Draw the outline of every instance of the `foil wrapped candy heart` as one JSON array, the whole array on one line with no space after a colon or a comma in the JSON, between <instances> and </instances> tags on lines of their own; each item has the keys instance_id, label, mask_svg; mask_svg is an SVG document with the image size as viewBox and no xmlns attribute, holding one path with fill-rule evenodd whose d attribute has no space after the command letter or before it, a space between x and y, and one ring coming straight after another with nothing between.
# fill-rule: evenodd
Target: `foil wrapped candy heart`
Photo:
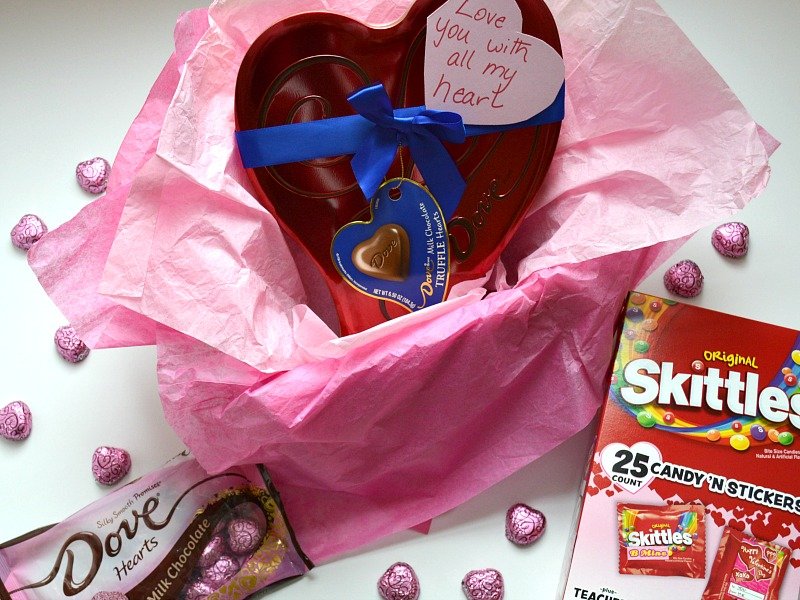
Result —
<instances>
[{"instance_id":1,"label":"foil wrapped candy heart","mask_svg":"<svg viewBox=\"0 0 800 600\"><path fill-rule=\"evenodd\" d=\"M730 258L741 258L747 254L749 247L749 228L744 223L738 222L729 222L719 226L712 232L712 246L721 254Z\"/></svg>"},{"instance_id":2,"label":"foil wrapped candy heart","mask_svg":"<svg viewBox=\"0 0 800 600\"><path fill-rule=\"evenodd\" d=\"M397 562L390 566L379 579L378 584L378 590L380 595L383 600L418 600L420 593L420 586L418 578L414 570L409 564L402 562Z\"/></svg>"},{"instance_id":3,"label":"foil wrapped candy heart","mask_svg":"<svg viewBox=\"0 0 800 600\"><path fill-rule=\"evenodd\" d=\"M227 526L228 545L231 551L238 555L248 554L257 548L261 543L265 532L255 520L247 518L235 518Z\"/></svg>"},{"instance_id":4,"label":"foil wrapped candy heart","mask_svg":"<svg viewBox=\"0 0 800 600\"><path fill-rule=\"evenodd\" d=\"M504 581L501 573L495 569L488 568L484 569L474 570L467 573L462 580L462 589L468 600L502 600L504 596Z\"/></svg>"},{"instance_id":5,"label":"foil wrapped candy heart","mask_svg":"<svg viewBox=\"0 0 800 600\"><path fill-rule=\"evenodd\" d=\"M79 163L76 168L76 178L81 188L86 191L93 194L100 194L106 191L111 167L107 160L101 157L96 157Z\"/></svg>"},{"instance_id":6,"label":"foil wrapped candy heart","mask_svg":"<svg viewBox=\"0 0 800 600\"><path fill-rule=\"evenodd\" d=\"M199 580L197 581L193 581L184 592L183 600L204 600L216 590L204 581Z\"/></svg>"},{"instance_id":7,"label":"foil wrapped candy heart","mask_svg":"<svg viewBox=\"0 0 800 600\"><path fill-rule=\"evenodd\" d=\"M12 229L10 234L13 245L27 252L27 251L49 231L44 222L37 216L32 214L25 214Z\"/></svg>"},{"instance_id":8,"label":"foil wrapped candy heart","mask_svg":"<svg viewBox=\"0 0 800 600\"><path fill-rule=\"evenodd\" d=\"M213 564L207 567L202 570L201 581L207 584L213 589L218 589L232 578L239 570L239 564L233 557L226 555L221 555Z\"/></svg>"},{"instance_id":9,"label":"foil wrapped candy heart","mask_svg":"<svg viewBox=\"0 0 800 600\"><path fill-rule=\"evenodd\" d=\"M224 538L220 535L215 535L212 538L204 549L197 563L197 566L203 568L212 566L223 555L227 548L227 545Z\"/></svg>"},{"instance_id":10,"label":"foil wrapped candy heart","mask_svg":"<svg viewBox=\"0 0 800 600\"><path fill-rule=\"evenodd\" d=\"M532 544L542 536L545 530L546 524L546 520L544 514L540 511L522 503L518 503L510 507L506 514L506 522L505 533L508 540L515 544L524 546Z\"/></svg>"},{"instance_id":11,"label":"foil wrapped candy heart","mask_svg":"<svg viewBox=\"0 0 800 600\"><path fill-rule=\"evenodd\" d=\"M30 435L32 427L32 416L29 407L23 401L13 401L0 410L0 436L12 441L21 441L25 439Z\"/></svg>"},{"instance_id":12,"label":"foil wrapped candy heart","mask_svg":"<svg viewBox=\"0 0 800 600\"><path fill-rule=\"evenodd\" d=\"M91 468L95 480L104 485L113 485L126 476L131 467L131 458L129 454L126 450L120 448L105 446L100 446L93 452Z\"/></svg>"},{"instance_id":13,"label":"foil wrapped candy heart","mask_svg":"<svg viewBox=\"0 0 800 600\"><path fill-rule=\"evenodd\" d=\"M690 260L682 260L669 268L664 275L664 285L669 292L682 297L689 298L697 296L702 290L704 278L699 266L694 262Z\"/></svg>"},{"instance_id":14,"label":"foil wrapped candy heart","mask_svg":"<svg viewBox=\"0 0 800 600\"><path fill-rule=\"evenodd\" d=\"M84 360L89 355L90 350L83 341L79 338L77 333L73 327L66 325L58 328L54 336L54 341L58 354L65 360L71 363L78 363Z\"/></svg>"},{"instance_id":15,"label":"foil wrapped candy heart","mask_svg":"<svg viewBox=\"0 0 800 600\"><path fill-rule=\"evenodd\" d=\"M266 31L251 45L239 69L234 104L237 130L242 131L293 123L301 123L354 114L347 98L352 92L375 82L382 82L395 108L424 106L424 68L426 18L443 5L445 0L417 0L403 18L394 23L370 26L332 13L294 15ZM451 257L449 285L481 277L492 267L533 202L534 196L542 183L556 147L561 122L472 137L462 144L445 143L445 148L468 185L447 225ZM308 253L322 273L338 312L341 336L355 333L409 312L407 307L362 294L340 276L331 257L331 244L335 234L348 223L366 220L370 207L355 179L348 156L342 156L247 169L260 203L273 214L280 225ZM526 33L542 40L561 54L559 35L550 11L542 0L518 0ZM404 168L399 157L386 174L387 179L409 175L408 152Z\"/></svg>"}]
</instances>

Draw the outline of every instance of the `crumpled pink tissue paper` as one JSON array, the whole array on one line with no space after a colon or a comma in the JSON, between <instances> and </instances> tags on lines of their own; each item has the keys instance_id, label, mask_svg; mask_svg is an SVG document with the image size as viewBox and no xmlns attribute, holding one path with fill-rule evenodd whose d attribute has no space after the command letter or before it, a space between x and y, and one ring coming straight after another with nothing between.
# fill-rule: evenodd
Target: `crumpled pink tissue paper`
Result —
<instances>
[{"instance_id":1,"label":"crumpled pink tissue paper","mask_svg":"<svg viewBox=\"0 0 800 600\"><path fill-rule=\"evenodd\" d=\"M560 29L566 66L566 114L558 148L538 200L487 279L454 290L449 301L349 337L338 338L333 308L320 276L255 199L234 145L233 94L238 67L250 43L272 24L301 11L331 10L376 26L402 17L411 0L285 0L222 0L182 16L175 31L176 47L125 139L114 164L108 193L34 246L28 258L46 290L91 347L157 344L160 393L166 418L207 470L218 471L236 463L264 462L273 474L303 549L317 562L434 517L481 492L548 451L588 424L600 403L613 343L613 329L624 295L699 228L734 214L765 187L769 174L768 157L778 144L753 121L728 87L656 3L649 0L550 0L549 5Z\"/></svg>"}]
</instances>

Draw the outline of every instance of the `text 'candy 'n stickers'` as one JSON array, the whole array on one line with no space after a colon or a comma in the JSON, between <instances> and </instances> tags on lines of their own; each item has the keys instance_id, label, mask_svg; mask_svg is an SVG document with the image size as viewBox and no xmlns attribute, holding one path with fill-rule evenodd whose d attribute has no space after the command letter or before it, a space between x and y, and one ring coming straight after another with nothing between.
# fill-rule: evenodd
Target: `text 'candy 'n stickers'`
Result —
<instances>
[{"instance_id":1,"label":"text 'candy 'n stickers'","mask_svg":"<svg viewBox=\"0 0 800 600\"><path fill-rule=\"evenodd\" d=\"M444 301L449 283L449 245L445 219L440 207L428 190L412 180L398 178L387 181L380 187L371 202L371 220L367 222L353 222L341 228L332 241L332 256L335 267L346 281L361 293L398 304L412 311Z\"/></svg>"},{"instance_id":2,"label":"text 'candy 'n stickers'","mask_svg":"<svg viewBox=\"0 0 800 600\"><path fill-rule=\"evenodd\" d=\"M427 108L457 112L467 124L500 125L524 121L544 110L554 101L564 81L565 70L562 58L553 48L540 39L521 33L523 21L521 10L514 0L450 0L428 17L425 56L425 99Z\"/></svg>"}]
</instances>

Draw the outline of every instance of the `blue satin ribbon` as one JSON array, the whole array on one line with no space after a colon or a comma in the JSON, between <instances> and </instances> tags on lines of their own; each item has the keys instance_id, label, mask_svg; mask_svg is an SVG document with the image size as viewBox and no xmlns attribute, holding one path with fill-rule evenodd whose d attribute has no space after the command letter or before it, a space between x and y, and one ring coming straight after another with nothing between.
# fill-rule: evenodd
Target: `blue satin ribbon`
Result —
<instances>
[{"instance_id":1,"label":"blue satin ribbon","mask_svg":"<svg viewBox=\"0 0 800 600\"><path fill-rule=\"evenodd\" d=\"M255 168L350 154L354 155L351 164L357 179L368 200L373 196L391 165L399 144L407 145L426 183L448 219L455 212L466 185L455 164L442 144L442 140L459 143L470 137L563 121L565 89L563 85L552 104L540 113L523 122L501 126L464 125L459 115L451 112L430 110L423 106L404 108L394 110L382 84L374 84L353 93L348 100L359 114L355 115L235 132L244 168Z\"/></svg>"},{"instance_id":2,"label":"blue satin ribbon","mask_svg":"<svg viewBox=\"0 0 800 600\"><path fill-rule=\"evenodd\" d=\"M367 198L372 198L385 177L394 160L399 145L408 146L426 184L441 206L457 206L466 185L452 159L443 146L441 140L461 144L465 139L465 129L461 116L453 112L426 110L412 116L400 116L396 115L383 85L379 83L361 89L349 96L348 101L357 113L376 125L374 132L366 137L353 156L351 166L362 190Z\"/></svg>"}]
</instances>

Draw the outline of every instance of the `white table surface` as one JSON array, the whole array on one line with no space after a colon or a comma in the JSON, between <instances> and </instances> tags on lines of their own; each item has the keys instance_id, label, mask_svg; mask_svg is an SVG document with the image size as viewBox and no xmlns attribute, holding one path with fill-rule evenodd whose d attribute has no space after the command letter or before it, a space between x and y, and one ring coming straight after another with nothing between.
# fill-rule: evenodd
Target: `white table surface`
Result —
<instances>
[{"instance_id":1,"label":"white table surface","mask_svg":"<svg viewBox=\"0 0 800 600\"><path fill-rule=\"evenodd\" d=\"M34 212L53 228L69 219L91 198L74 183L76 163L96 155L112 157L172 48L172 29L179 12L199 5L199 0L1 0L0 5L0 228L8 232L22 214ZM2 326L0 407L15 399L25 399L34 413L34 433L26 442L16 444L0 439L0 541L68 516L105 493L89 475L89 458L96 445L124 446L133 455L133 477L155 469L184 447L163 420L157 393L154 348L138 348L96 351L78 367L63 362L52 348L52 334L64 321L27 266L24 255L8 242L0 245L3 284L0 299ZM666 294L660 279L666 266L684 257L699 262L706 276L705 288L694 304L800 329L798 252L800 169L800 55L797 51L800 4L797 0L663 0L662 5L721 74L756 119L783 143L771 162L774 171L768 189L737 217L751 228L751 252L740 262L721 260L709 243L712 226L705 228L637 288L647 293ZM463 599L459 581L470 568L496 567L505 575L508 600L555 598L592 431L590 427L546 456L473 500L435 520L429 536L406 531L315 569L305 577L270 594L279 600L376 599L376 579L394 561L411 562L422 580L423 600ZM520 550L506 541L503 532L505 510L519 500L544 510L549 522L548 532L535 546Z\"/></svg>"}]
</instances>

